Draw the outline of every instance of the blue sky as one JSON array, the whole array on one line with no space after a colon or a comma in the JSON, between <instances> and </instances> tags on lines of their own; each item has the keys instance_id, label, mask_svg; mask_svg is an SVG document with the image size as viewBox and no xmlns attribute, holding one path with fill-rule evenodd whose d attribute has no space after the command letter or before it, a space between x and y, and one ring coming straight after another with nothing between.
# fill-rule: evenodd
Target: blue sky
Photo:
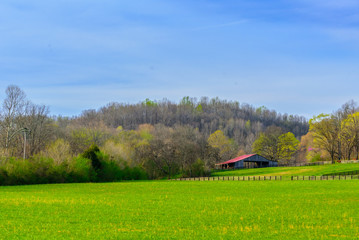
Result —
<instances>
[{"instance_id":1,"label":"blue sky","mask_svg":"<svg viewBox=\"0 0 359 240\"><path fill-rule=\"evenodd\" d=\"M0 4L0 99L4 98L6 86L16 84L25 91L29 99L35 103L48 105L52 115L77 115L87 109L96 109L110 102L136 103L148 98L155 100L166 98L177 102L184 96L198 97L205 96L237 101L265 107L284 113L303 115L309 117L322 112L330 113L352 98L359 103L359 0L274 0L270 1L248 0L135 0L31 0L2 0Z\"/></svg>"}]
</instances>

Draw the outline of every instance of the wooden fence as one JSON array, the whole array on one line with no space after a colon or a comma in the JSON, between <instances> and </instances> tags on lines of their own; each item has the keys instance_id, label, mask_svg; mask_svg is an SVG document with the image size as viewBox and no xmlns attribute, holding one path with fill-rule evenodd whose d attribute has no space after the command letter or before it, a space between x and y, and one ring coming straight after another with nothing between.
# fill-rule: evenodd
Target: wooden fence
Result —
<instances>
[{"instance_id":1,"label":"wooden fence","mask_svg":"<svg viewBox=\"0 0 359 240\"><path fill-rule=\"evenodd\" d=\"M183 181L273 181L282 180L282 176L219 176L215 177L200 177L184 178L180 178L174 179L172 180Z\"/></svg>"},{"instance_id":2,"label":"wooden fence","mask_svg":"<svg viewBox=\"0 0 359 240\"><path fill-rule=\"evenodd\" d=\"M310 180L314 181L319 180L348 180L359 179L359 175L330 175L324 176L324 175L322 176L291 176L291 180L293 181L302 180Z\"/></svg>"},{"instance_id":3,"label":"wooden fence","mask_svg":"<svg viewBox=\"0 0 359 240\"><path fill-rule=\"evenodd\" d=\"M325 176L331 176L335 175L333 176L340 175L357 175L359 174L359 170L355 170L353 171L339 172L327 174L322 175Z\"/></svg>"},{"instance_id":4,"label":"wooden fence","mask_svg":"<svg viewBox=\"0 0 359 240\"><path fill-rule=\"evenodd\" d=\"M330 180L351 180L358 179L359 181L359 175L331 175L326 176L322 175L324 176L288 176L283 178L282 176L227 176L207 177L203 177L181 178L173 179L171 180L178 181L280 181L284 180L297 181L307 181Z\"/></svg>"}]
</instances>

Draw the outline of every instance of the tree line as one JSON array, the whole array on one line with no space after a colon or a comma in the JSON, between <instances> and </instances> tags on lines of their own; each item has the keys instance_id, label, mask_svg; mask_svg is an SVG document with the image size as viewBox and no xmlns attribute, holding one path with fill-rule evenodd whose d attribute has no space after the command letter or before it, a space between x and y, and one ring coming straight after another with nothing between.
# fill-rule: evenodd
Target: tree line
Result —
<instances>
[{"instance_id":1,"label":"tree line","mask_svg":"<svg viewBox=\"0 0 359 240\"><path fill-rule=\"evenodd\" d=\"M94 172L97 178L87 174L83 179L91 179L104 180L103 166L111 166L118 171L112 179L121 179L126 175L138 178L151 178L172 177L177 175L190 176L204 175L218 163L240 155L259 151L255 141L262 138L274 129L280 130L281 154L274 157L282 156L287 160L294 157L290 149L284 143L307 134L309 125L304 117L282 114L264 107L256 108L250 105L215 98L211 99L204 97L199 100L185 96L178 104L168 100L154 101L147 99L142 102L135 104L111 103L97 110L86 110L81 115L73 117L51 116L47 106L35 104L28 100L25 93L17 86L11 85L6 89L0 117L0 146L2 154L0 168L3 176L10 175L15 168L28 168L42 166L44 177L51 172L60 171L57 181L72 181L81 171L75 167L83 168L85 173ZM91 147L98 147L95 155L99 155L101 167L95 167L92 160L84 161L80 160Z\"/></svg>"}]
</instances>

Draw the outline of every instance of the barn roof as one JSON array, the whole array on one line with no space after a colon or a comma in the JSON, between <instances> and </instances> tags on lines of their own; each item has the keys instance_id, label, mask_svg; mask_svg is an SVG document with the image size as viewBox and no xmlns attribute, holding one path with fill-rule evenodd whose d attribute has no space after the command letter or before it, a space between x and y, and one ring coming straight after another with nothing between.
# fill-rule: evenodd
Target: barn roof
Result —
<instances>
[{"instance_id":1,"label":"barn roof","mask_svg":"<svg viewBox=\"0 0 359 240\"><path fill-rule=\"evenodd\" d=\"M244 160L257 154L249 154L247 155L243 155L233 159L220 163L219 163L215 165L220 165L232 163Z\"/></svg>"}]
</instances>

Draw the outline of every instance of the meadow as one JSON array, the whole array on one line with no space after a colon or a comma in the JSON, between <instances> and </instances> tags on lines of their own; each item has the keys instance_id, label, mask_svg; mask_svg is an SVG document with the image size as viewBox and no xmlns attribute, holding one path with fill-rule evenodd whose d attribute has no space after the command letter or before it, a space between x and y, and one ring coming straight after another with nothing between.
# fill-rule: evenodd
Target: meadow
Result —
<instances>
[{"instance_id":1,"label":"meadow","mask_svg":"<svg viewBox=\"0 0 359 240\"><path fill-rule=\"evenodd\" d=\"M10 186L0 187L0 239L355 239L359 238L359 181L355 180L335 181L262 181L250 182L214 181L210 182L150 181L140 181L113 183L52 184L48 185Z\"/></svg>"},{"instance_id":2,"label":"meadow","mask_svg":"<svg viewBox=\"0 0 359 240\"><path fill-rule=\"evenodd\" d=\"M344 172L355 171L359 171L359 163L354 163L340 164L336 164L320 165L313 166L291 167L277 167L261 168L257 168L234 170L221 170L212 172L211 176L282 176L286 179L288 179L292 176L319 176L331 174L339 174Z\"/></svg>"}]
</instances>

